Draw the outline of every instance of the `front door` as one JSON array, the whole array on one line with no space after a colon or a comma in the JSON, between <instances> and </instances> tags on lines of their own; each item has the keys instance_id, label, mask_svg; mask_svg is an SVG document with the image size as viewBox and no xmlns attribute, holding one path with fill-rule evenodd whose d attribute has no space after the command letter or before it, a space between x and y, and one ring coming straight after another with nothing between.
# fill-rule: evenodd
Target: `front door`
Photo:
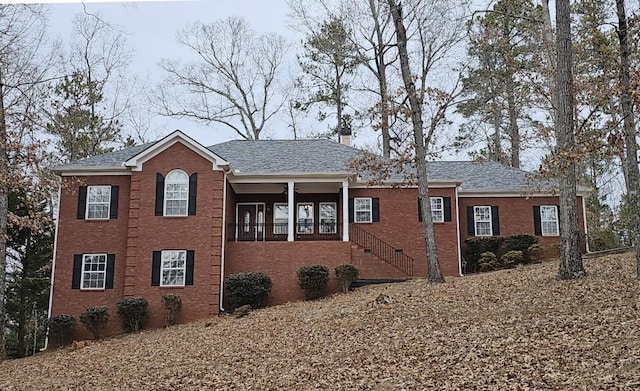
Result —
<instances>
[{"instance_id":1,"label":"front door","mask_svg":"<svg viewBox=\"0 0 640 391\"><path fill-rule=\"evenodd\" d=\"M238 233L237 237L239 241L249 241L264 240L264 204L239 204L237 207L237 227Z\"/></svg>"}]
</instances>

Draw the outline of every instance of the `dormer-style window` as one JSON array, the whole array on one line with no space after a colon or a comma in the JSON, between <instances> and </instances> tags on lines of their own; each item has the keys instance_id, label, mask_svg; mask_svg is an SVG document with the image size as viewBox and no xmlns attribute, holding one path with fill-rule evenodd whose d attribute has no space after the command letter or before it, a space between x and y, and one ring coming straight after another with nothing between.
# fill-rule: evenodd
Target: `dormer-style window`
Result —
<instances>
[{"instance_id":1,"label":"dormer-style window","mask_svg":"<svg viewBox=\"0 0 640 391\"><path fill-rule=\"evenodd\" d=\"M164 216L187 216L188 207L189 185L189 178L185 172L181 170L173 170L167 174L165 181L165 195Z\"/></svg>"}]
</instances>

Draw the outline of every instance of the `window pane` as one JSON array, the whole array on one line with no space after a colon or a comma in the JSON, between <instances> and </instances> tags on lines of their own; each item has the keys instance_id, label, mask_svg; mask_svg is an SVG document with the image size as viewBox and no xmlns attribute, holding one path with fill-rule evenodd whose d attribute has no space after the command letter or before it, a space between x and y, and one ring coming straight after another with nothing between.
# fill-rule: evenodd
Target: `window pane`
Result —
<instances>
[{"instance_id":1,"label":"window pane","mask_svg":"<svg viewBox=\"0 0 640 391\"><path fill-rule=\"evenodd\" d=\"M274 225L274 229L273 227L274 234L288 234L288 205L283 203L274 203L274 215L273 219Z\"/></svg>"},{"instance_id":2,"label":"window pane","mask_svg":"<svg viewBox=\"0 0 640 391\"><path fill-rule=\"evenodd\" d=\"M371 198L354 198L354 212L355 222L372 222L372 205Z\"/></svg>"},{"instance_id":3,"label":"window pane","mask_svg":"<svg viewBox=\"0 0 640 391\"><path fill-rule=\"evenodd\" d=\"M319 232L328 234L337 233L337 226L336 222L337 216L337 203L320 203L320 221Z\"/></svg>"},{"instance_id":4,"label":"window pane","mask_svg":"<svg viewBox=\"0 0 640 391\"><path fill-rule=\"evenodd\" d=\"M166 250L162 252L161 275L161 286L184 286L184 277L186 269L186 250Z\"/></svg>"},{"instance_id":5,"label":"window pane","mask_svg":"<svg viewBox=\"0 0 640 391\"><path fill-rule=\"evenodd\" d=\"M309 234L313 233L314 216L313 203L299 203L298 206L298 223L297 232L303 234Z\"/></svg>"},{"instance_id":6,"label":"window pane","mask_svg":"<svg viewBox=\"0 0 640 391\"><path fill-rule=\"evenodd\" d=\"M179 170L174 170L167 175L165 183L165 216L187 216L188 196L188 183L189 179L186 173Z\"/></svg>"},{"instance_id":7,"label":"window pane","mask_svg":"<svg viewBox=\"0 0 640 391\"><path fill-rule=\"evenodd\" d=\"M83 272L81 276L81 289L104 289L104 285L106 276L106 254L84 254L82 268Z\"/></svg>"}]
</instances>

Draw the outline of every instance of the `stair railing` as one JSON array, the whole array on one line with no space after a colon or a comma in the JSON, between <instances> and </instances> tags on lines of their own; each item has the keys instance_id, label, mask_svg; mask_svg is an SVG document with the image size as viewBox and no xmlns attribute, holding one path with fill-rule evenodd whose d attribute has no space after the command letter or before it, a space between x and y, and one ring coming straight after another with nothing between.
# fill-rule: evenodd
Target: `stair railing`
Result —
<instances>
[{"instance_id":1,"label":"stair railing","mask_svg":"<svg viewBox=\"0 0 640 391\"><path fill-rule=\"evenodd\" d=\"M369 250L380 259L411 276L413 275L413 269L414 259L402 252L402 250L397 249L370 233L366 231L356 224L350 224L350 230L349 235L350 241L367 250Z\"/></svg>"}]
</instances>

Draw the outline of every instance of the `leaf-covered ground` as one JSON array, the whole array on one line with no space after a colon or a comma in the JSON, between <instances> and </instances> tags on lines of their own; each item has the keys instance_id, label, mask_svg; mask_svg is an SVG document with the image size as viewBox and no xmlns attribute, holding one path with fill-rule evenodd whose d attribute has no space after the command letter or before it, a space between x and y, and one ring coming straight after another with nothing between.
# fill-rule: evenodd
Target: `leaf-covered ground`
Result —
<instances>
[{"instance_id":1,"label":"leaf-covered ground","mask_svg":"<svg viewBox=\"0 0 640 391\"><path fill-rule=\"evenodd\" d=\"M363 288L348 295L339 295L316 302L292 303L257 311L244 318L225 317L104 340L79 350L59 349L29 358L0 363L0 390L121 390L250 390L273 389L298 390L416 390L427 389L450 390L475 389L535 390L548 389L585 390L608 389L640 389L640 282L634 280L634 261L630 253L586 260L587 279L567 282L555 280L556 262L462 278L450 278L444 285L430 286L420 279L406 283ZM377 305L372 304L380 293L392 296L396 303Z\"/></svg>"}]
</instances>

